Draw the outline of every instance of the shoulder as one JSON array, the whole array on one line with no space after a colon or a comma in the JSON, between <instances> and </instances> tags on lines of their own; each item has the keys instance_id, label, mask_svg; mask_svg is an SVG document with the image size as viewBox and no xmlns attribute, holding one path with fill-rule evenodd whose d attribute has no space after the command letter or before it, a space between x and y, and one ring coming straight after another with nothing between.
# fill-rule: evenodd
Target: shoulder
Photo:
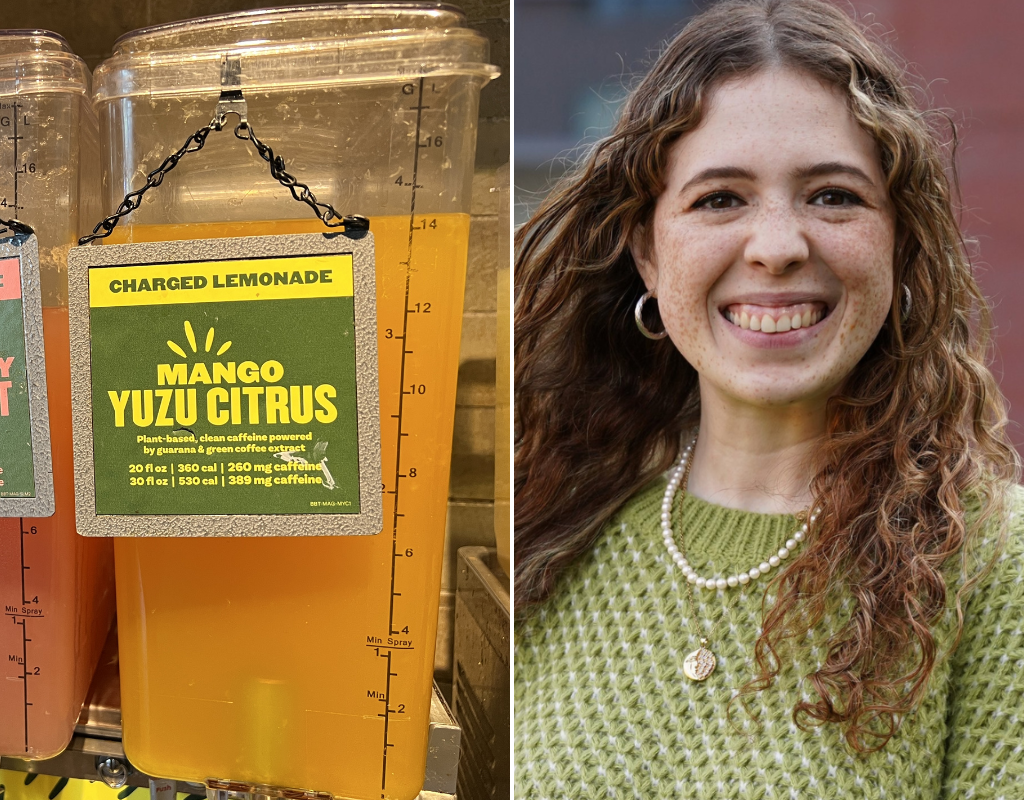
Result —
<instances>
[{"instance_id":1,"label":"shoulder","mask_svg":"<svg viewBox=\"0 0 1024 800\"><path fill-rule=\"evenodd\" d=\"M1021 620L1024 616L1024 487L1015 486L1009 491L1003 517L991 520L961 563L962 577L976 574L980 575L974 586L967 591L964 609L965 638L985 639L1019 629Z\"/></svg>"},{"instance_id":2,"label":"shoulder","mask_svg":"<svg viewBox=\"0 0 1024 800\"><path fill-rule=\"evenodd\" d=\"M992 565L965 601L963 633L953 657L947 743L943 780L943 797L1020 798L1018 756L1024 747L1024 715L1020 714L1018 699L1024 691L1024 508L1024 489L1013 487L1001 529L994 521L979 542L977 561Z\"/></svg>"},{"instance_id":3,"label":"shoulder","mask_svg":"<svg viewBox=\"0 0 1024 800\"><path fill-rule=\"evenodd\" d=\"M1005 545L999 557L1000 562L1006 563L1004 568L1024 573L1024 487L1015 485L1011 491L1006 524L1007 528L1007 535Z\"/></svg>"},{"instance_id":4,"label":"shoulder","mask_svg":"<svg viewBox=\"0 0 1024 800\"><path fill-rule=\"evenodd\" d=\"M660 509L665 487L665 479L659 476L636 493L604 524L587 550L574 559L558 577L553 591L543 602L523 616L517 631L544 632L553 625L558 626L568 614L577 614L586 604L597 604L606 609L629 603L628 593L623 591L624 587L638 588L645 583L646 573L655 569L651 562L656 556L652 543L656 537L652 533L659 530Z\"/></svg>"},{"instance_id":5,"label":"shoulder","mask_svg":"<svg viewBox=\"0 0 1024 800\"><path fill-rule=\"evenodd\" d=\"M1003 519L993 519L979 539L974 559L983 565L991 564L991 572L980 583L982 588L991 591L1003 590L1015 585L1024 586L1024 487L1014 486L1009 490Z\"/></svg>"}]
</instances>

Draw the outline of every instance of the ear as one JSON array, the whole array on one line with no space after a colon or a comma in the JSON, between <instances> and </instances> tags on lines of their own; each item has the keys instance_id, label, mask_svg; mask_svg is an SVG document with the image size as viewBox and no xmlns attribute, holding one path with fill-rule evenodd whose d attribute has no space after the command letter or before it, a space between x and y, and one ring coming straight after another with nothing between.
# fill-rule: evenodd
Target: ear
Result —
<instances>
[{"instance_id":1,"label":"ear","mask_svg":"<svg viewBox=\"0 0 1024 800\"><path fill-rule=\"evenodd\" d=\"M636 267L646 286L653 296L657 296L657 289L659 272L646 226L639 226L633 233L630 239L629 248Z\"/></svg>"}]
</instances>

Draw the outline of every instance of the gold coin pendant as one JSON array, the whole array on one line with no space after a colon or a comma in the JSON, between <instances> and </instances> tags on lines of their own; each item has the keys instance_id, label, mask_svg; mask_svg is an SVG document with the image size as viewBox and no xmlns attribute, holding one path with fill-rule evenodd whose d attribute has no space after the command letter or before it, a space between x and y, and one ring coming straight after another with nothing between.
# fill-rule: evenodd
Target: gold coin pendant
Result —
<instances>
[{"instance_id":1,"label":"gold coin pendant","mask_svg":"<svg viewBox=\"0 0 1024 800\"><path fill-rule=\"evenodd\" d=\"M700 648L692 652L685 658L683 668L684 674L690 679L694 681L703 681L711 675L716 666L716 659L713 653L702 645Z\"/></svg>"}]
</instances>

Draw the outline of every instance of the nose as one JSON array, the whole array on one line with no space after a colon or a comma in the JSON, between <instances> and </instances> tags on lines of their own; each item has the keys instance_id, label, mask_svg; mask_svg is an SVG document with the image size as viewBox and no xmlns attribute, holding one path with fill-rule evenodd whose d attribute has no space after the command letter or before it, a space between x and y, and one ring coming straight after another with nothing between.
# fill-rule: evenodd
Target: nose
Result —
<instances>
[{"instance_id":1,"label":"nose","mask_svg":"<svg viewBox=\"0 0 1024 800\"><path fill-rule=\"evenodd\" d=\"M809 259L809 242L800 217L786 202L763 206L751 219L751 227L745 249L745 257L748 264L765 269L772 275L781 275L798 267Z\"/></svg>"}]
</instances>

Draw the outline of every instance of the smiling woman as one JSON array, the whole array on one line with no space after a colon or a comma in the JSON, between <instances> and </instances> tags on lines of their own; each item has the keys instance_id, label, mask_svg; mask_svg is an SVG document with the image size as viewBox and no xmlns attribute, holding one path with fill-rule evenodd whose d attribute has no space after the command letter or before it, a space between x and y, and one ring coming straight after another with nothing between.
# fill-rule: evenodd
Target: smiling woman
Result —
<instances>
[{"instance_id":1,"label":"smiling woman","mask_svg":"<svg viewBox=\"0 0 1024 800\"><path fill-rule=\"evenodd\" d=\"M989 320L957 227L942 146L890 56L845 15L821 0L723 0L686 26L627 100L618 124L519 232L516 274L516 797L955 797L1024 798L1024 713L1020 713L1024 563L1016 455L1005 440L1005 407L986 364Z\"/></svg>"},{"instance_id":2,"label":"smiling woman","mask_svg":"<svg viewBox=\"0 0 1024 800\"><path fill-rule=\"evenodd\" d=\"M728 440L736 442L738 417L792 438L798 429L801 441L819 437L825 428L825 405L868 350L888 315L893 289L894 216L874 139L852 118L843 95L804 72L780 66L723 83L713 94L703 123L669 147L663 190L655 203L652 221L634 235L633 258L652 296L658 297L663 323L678 351L699 374L704 443L716 431L728 431ZM807 506L811 499L805 471L786 492L764 492L751 483L750 510L785 511ZM704 461L711 451L701 444L690 492L710 499L714 492ZM749 431L762 443L769 431ZM733 491L730 481L717 489Z\"/></svg>"}]
</instances>

